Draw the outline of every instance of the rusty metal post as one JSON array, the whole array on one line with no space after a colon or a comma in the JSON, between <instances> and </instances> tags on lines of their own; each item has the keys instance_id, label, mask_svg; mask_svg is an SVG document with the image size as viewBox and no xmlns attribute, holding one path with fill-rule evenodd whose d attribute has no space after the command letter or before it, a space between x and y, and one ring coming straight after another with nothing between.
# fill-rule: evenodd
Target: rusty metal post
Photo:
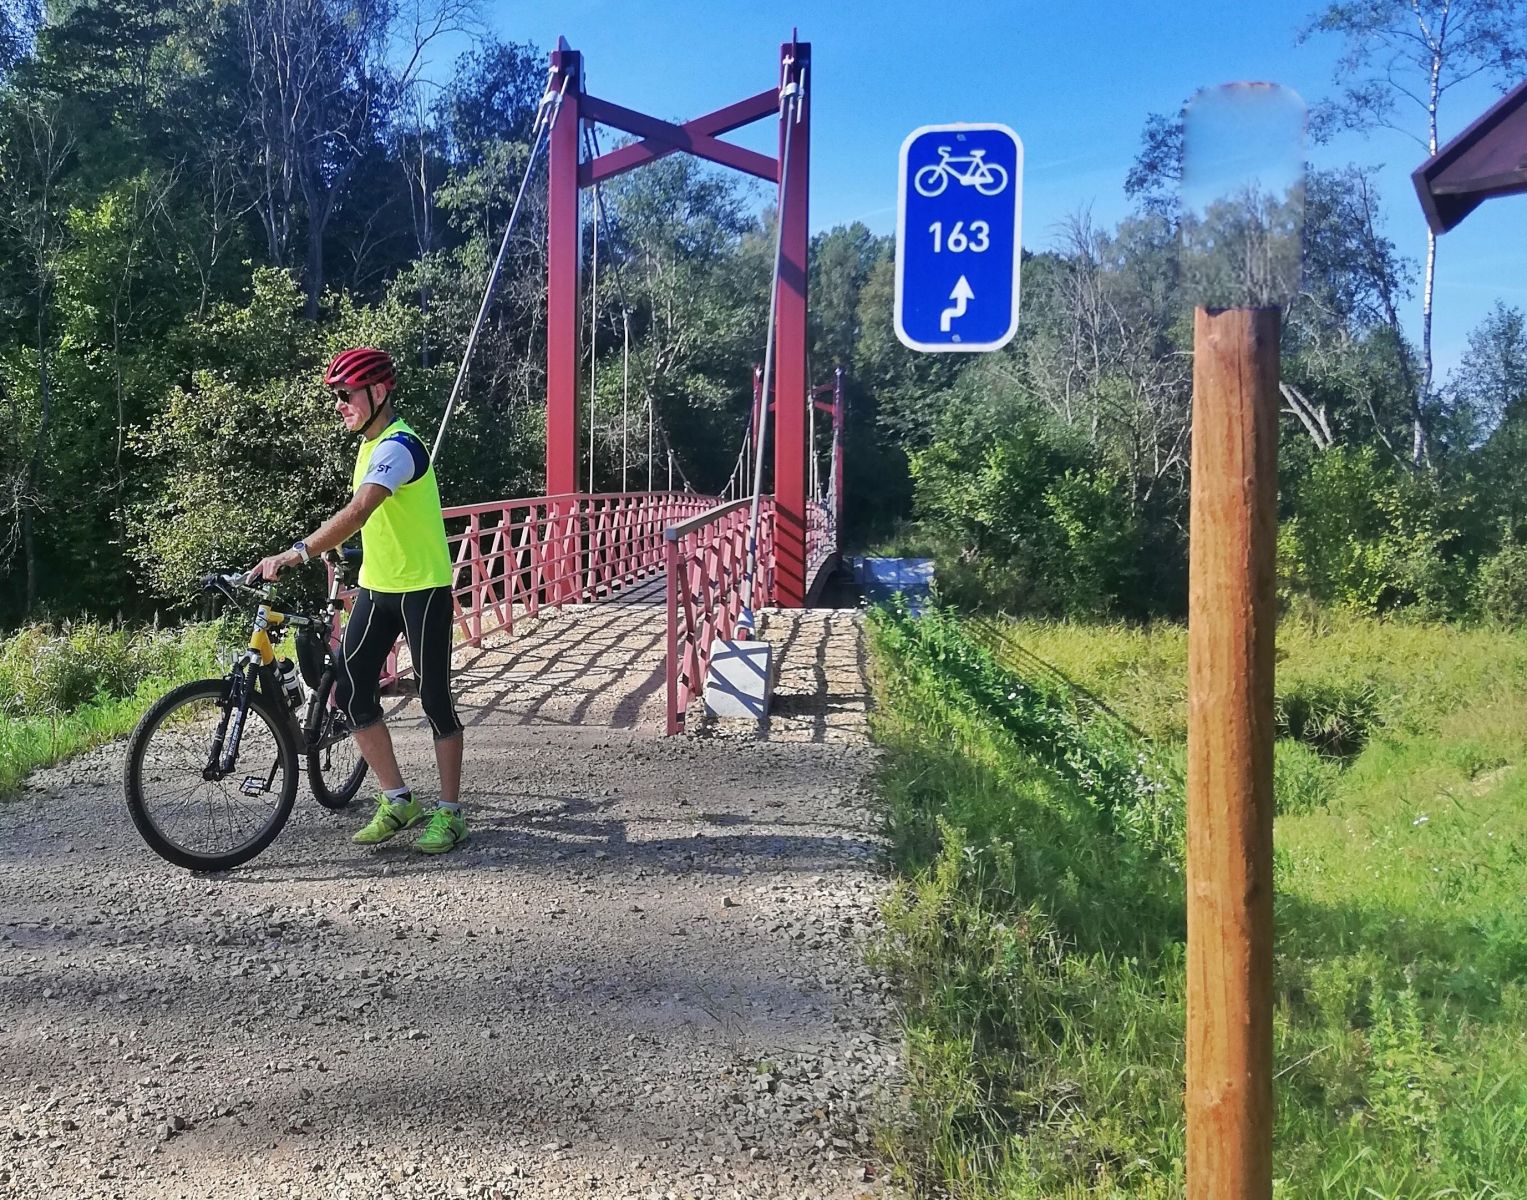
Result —
<instances>
[{"instance_id":1,"label":"rusty metal post","mask_svg":"<svg viewBox=\"0 0 1527 1200\"><path fill-rule=\"evenodd\" d=\"M832 475L835 511L835 549L841 554L843 547L844 484L843 478L845 423L844 368L838 365L834 372L833 395L833 454Z\"/></svg>"},{"instance_id":2,"label":"rusty metal post","mask_svg":"<svg viewBox=\"0 0 1527 1200\"><path fill-rule=\"evenodd\" d=\"M809 43L789 42L781 46L783 84L797 86L796 119L787 145L783 120L780 128L781 254L776 337L774 461L776 580L773 601L783 608L804 608L807 588L807 478L806 405L810 403L807 370L807 276L809 241L808 213L810 140ZM782 118L789 119L790 107L781 105Z\"/></svg>"},{"instance_id":3,"label":"rusty metal post","mask_svg":"<svg viewBox=\"0 0 1527 1200\"><path fill-rule=\"evenodd\" d=\"M576 403L578 382L578 228L580 103L582 90L581 55L576 50L560 49L551 53L551 63L556 72L551 85L559 89L566 80L560 111L550 133L548 150L547 335L546 494L551 496L577 491Z\"/></svg>"},{"instance_id":4,"label":"rusty metal post","mask_svg":"<svg viewBox=\"0 0 1527 1200\"><path fill-rule=\"evenodd\" d=\"M1279 332L1280 313L1276 308L1199 310L1195 314L1189 621L1189 732L1187 834L1188 1006L1187 1047L1187 1193L1190 1200L1269 1200L1272 1194L1273 738Z\"/></svg>"}]
</instances>

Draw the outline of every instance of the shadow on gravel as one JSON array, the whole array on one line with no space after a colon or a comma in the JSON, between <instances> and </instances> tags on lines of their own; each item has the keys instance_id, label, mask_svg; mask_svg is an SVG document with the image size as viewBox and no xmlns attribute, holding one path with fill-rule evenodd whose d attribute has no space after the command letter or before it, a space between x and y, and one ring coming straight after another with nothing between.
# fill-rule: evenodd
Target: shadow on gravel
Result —
<instances>
[{"instance_id":1,"label":"shadow on gravel","mask_svg":"<svg viewBox=\"0 0 1527 1200\"><path fill-rule=\"evenodd\" d=\"M617 602L576 607L549 613L533 629L510 635L503 643L458 650L455 672L457 707L467 725L592 724L626 730L655 725L661 713L645 712L664 683L663 659L666 631L660 620L665 611L666 593L660 578L621 596Z\"/></svg>"},{"instance_id":2,"label":"shadow on gravel","mask_svg":"<svg viewBox=\"0 0 1527 1200\"><path fill-rule=\"evenodd\" d=\"M355 855L338 852L317 863L308 855L300 862L282 861L279 841L252 868L199 877L235 885L287 882L369 881L385 866L391 876L454 874L511 869L529 875L576 868L586 875L617 877L709 875L742 876L751 863L767 861L772 870L823 875L844 870L861 870L870 849L855 838L762 831L744 834L697 834L629 840L625 821L558 822L554 830L481 818L471 824L471 841L463 849L433 858L417 853L404 841Z\"/></svg>"}]
</instances>

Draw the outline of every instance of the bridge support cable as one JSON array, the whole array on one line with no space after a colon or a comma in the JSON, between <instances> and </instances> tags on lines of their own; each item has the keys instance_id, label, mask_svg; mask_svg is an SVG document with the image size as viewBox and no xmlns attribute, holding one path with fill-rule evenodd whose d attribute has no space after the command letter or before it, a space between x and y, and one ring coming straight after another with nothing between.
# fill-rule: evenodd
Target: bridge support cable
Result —
<instances>
[{"instance_id":1,"label":"bridge support cable","mask_svg":"<svg viewBox=\"0 0 1527 1200\"><path fill-rule=\"evenodd\" d=\"M557 122L568 82L564 75L560 88L553 86L549 77L548 86L541 99L533 129L532 145L526 168L507 222L498 252L490 272L481 303L464 348L456 377L432 447L431 460L438 463L439 453L448 424L459 398L481 328L485 320L518 216L544 142Z\"/></svg>"},{"instance_id":2,"label":"bridge support cable","mask_svg":"<svg viewBox=\"0 0 1527 1200\"><path fill-rule=\"evenodd\" d=\"M592 184L595 249L593 320L597 322L597 244L602 229L604 239L610 248L610 270L613 275L622 310L622 440L621 491L628 491L629 455L630 327L631 306L624 284L621 261L616 254L617 244L599 183ZM591 119L585 126L584 135L587 161L592 162L601 157L597 127ZM653 400L649 381L645 389L648 421L648 491L652 490L652 438ZM593 485L594 362L592 348L593 336L591 331L590 404L590 491Z\"/></svg>"}]
</instances>

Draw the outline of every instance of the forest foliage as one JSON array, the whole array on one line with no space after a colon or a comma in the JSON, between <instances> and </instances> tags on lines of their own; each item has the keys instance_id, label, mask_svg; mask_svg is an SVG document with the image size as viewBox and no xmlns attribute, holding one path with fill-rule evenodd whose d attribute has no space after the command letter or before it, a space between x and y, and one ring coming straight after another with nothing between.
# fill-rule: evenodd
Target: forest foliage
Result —
<instances>
[{"instance_id":1,"label":"forest foliage","mask_svg":"<svg viewBox=\"0 0 1527 1200\"><path fill-rule=\"evenodd\" d=\"M182 604L200 571L248 563L306 531L344 496L349 451L316 380L333 350L363 341L386 347L401 363L400 409L424 433L436 428L528 155L547 60L537 47L481 38L471 3L380 0L56 0L6 5L0 25L0 478L0 619L135 614ZM848 372L847 540L868 545L906 530L937 553L947 596L968 607L1142 617L1184 610L1192 312L1179 258L1180 121L1142 112L1141 152L1128 181L1134 211L1112 228L1079 211L1024 267L1023 322L1015 342L995 355L915 355L891 330L895 247L860 223L819 232L811 246L811 377ZM1527 575L1527 316L1500 303L1475 330L1458 366L1434 379L1429 338L1412 339L1406 315L1432 268L1406 252L1420 226L1412 211L1386 222L1370 165L1311 170L1304 191L1304 277L1283 321L1282 572L1284 591L1374 612L1523 614ZM604 186L600 290L585 285L581 414L593 406L593 483L600 490L668 483L719 492L734 467L763 345L773 234L769 194L678 154ZM544 190L532 186L439 466L447 503L538 493L544 482ZM1521 63L1511 38L1438 47L1456 73L1488 51L1497 74ZM467 32L473 48L433 83L424 69L447 35ZM1349 24L1310 27L1361 47L1378 34ZM1322 120L1377 120L1348 96ZM584 255L592 255L592 201L584 197Z\"/></svg>"}]
</instances>

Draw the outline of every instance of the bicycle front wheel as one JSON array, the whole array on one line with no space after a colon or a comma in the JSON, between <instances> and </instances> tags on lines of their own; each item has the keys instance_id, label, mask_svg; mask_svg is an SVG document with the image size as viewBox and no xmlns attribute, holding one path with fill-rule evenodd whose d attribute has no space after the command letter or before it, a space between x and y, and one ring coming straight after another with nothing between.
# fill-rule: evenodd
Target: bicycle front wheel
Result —
<instances>
[{"instance_id":1,"label":"bicycle front wheel","mask_svg":"<svg viewBox=\"0 0 1527 1200\"><path fill-rule=\"evenodd\" d=\"M208 679L182 685L166 694L147 711L130 738L124 780L129 814L149 847L169 862L193 870L224 870L251 860L274 840L291 813L297 785L297 749L287 718L262 695L253 696L240 732L234 770L220 777L214 762L214 743L227 738L232 723L225 712L230 680Z\"/></svg>"},{"instance_id":2,"label":"bicycle front wheel","mask_svg":"<svg viewBox=\"0 0 1527 1200\"><path fill-rule=\"evenodd\" d=\"M348 717L331 702L334 685L333 672L326 672L310 700L305 727L308 780L314 796L325 808L338 810L348 806L358 792L367 772L367 764L351 734Z\"/></svg>"}]
</instances>

